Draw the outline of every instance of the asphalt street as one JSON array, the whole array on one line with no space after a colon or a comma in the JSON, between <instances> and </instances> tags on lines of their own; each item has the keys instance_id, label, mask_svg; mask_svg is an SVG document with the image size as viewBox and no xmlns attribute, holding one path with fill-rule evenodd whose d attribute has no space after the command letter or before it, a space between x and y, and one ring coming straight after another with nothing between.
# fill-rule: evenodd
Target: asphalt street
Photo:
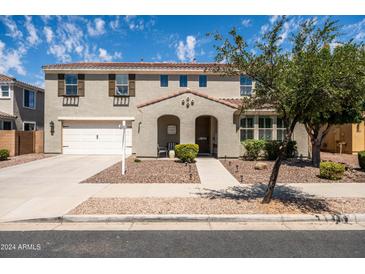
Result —
<instances>
[{"instance_id":1,"label":"asphalt street","mask_svg":"<svg viewBox=\"0 0 365 274\"><path fill-rule=\"evenodd\" d=\"M299 230L297 231L18 231L6 231L0 232L0 242L1 246L0 257L141 257L365 257L365 231L307 231Z\"/></svg>"}]
</instances>

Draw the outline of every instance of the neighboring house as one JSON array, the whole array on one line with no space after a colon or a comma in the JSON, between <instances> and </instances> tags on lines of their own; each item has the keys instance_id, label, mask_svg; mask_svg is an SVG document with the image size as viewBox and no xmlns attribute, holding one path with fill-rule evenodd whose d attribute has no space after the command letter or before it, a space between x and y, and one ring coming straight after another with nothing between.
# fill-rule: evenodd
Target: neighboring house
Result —
<instances>
[{"instance_id":1,"label":"neighboring house","mask_svg":"<svg viewBox=\"0 0 365 274\"><path fill-rule=\"evenodd\" d=\"M0 130L16 130L25 131L43 129L44 121L44 89L19 81L14 78L1 74L0 75Z\"/></svg>"},{"instance_id":2,"label":"neighboring house","mask_svg":"<svg viewBox=\"0 0 365 274\"><path fill-rule=\"evenodd\" d=\"M247 76L223 76L213 72L214 64L181 63L81 63L44 65L46 98L45 109L45 153L81 154L121 154L122 131L120 128L124 121L128 127L126 139L128 153L133 153L141 157L157 157L157 146L167 147L179 143L197 143L200 147L200 153L222 157L237 157L243 154L241 141L252 138L259 139L282 139L284 131L283 124L273 109L265 108L247 111L240 118L238 110L242 96L250 96L254 90L254 84ZM308 137L303 125L298 125L294 132L294 138L297 142L299 155L308 156Z\"/></svg>"},{"instance_id":3,"label":"neighboring house","mask_svg":"<svg viewBox=\"0 0 365 274\"><path fill-rule=\"evenodd\" d=\"M337 125L333 126L325 137L322 143L322 151L330 152L334 153L338 153L340 152L350 154L357 154L357 152L365 150L365 129L364 122L357 124L349 124Z\"/></svg>"}]
</instances>

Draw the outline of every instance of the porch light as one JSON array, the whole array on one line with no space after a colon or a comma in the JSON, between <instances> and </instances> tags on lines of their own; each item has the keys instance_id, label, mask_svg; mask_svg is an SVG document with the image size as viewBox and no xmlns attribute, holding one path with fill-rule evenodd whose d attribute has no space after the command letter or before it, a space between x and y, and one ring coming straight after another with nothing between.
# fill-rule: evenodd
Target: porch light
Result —
<instances>
[{"instance_id":1,"label":"porch light","mask_svg":"<svg viewBox=\"0 0 365 274\"><path fill-rule=\"evenodd\" d=\"M184 105L185 103L184 99L182 99L181 104Z\"/></svg>"},{"instance_id":2,"label":"porch light","mask_svg":"<svg viewBox=\"0 0 365 274\"><path fill-rule=\"evenodd\" d=\"M191 100L191 106L195 105L194 104L194 100Z\"/></svg>"},{"instance_id":3,"label":"porch light","mask_svg":"<svg viewBox=\"0 0 365 274\"><path fill-rule=\"evenodd\" d=\"M50 132L53 137L54 134L54 123L52 120L49 124L50 128Z\"/></svg>"}]
</instances>

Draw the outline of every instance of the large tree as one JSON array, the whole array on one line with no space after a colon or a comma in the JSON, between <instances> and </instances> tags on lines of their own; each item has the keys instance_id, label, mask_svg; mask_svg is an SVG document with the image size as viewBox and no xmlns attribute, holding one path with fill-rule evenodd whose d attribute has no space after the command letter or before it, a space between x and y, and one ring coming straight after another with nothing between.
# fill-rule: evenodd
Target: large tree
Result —
<instances>
[{"instance_id":1,"label":"large tree","mask_svg":"<svg viewBox=\"0 0 365 274\"><path fill-rule=\"evenodd\" d=\"M337 124L354 123L360 123L363 119L363 103L365 99L365 63L364 47L351 41L347 41L343 43L335 43L337 26L332 22L327 25L327 29L323 29L321 33L315 30L314 22L310 21L298 37L301 40L296 44L298 47L293 57L294 71L297 79L296 84L296 88L306 101L306 111L302 116L300 120L304 125L311 140L312 148L312 161L314 165L318 167L320 163L320 150L322 141L333 125ZM327 33L328 37L325 41L321 40L320 36L322 32ZM335 45L332 49L330 42ZM331 29L334 31L327 31Z\"/></svg>"},{"instance_id":2,"label":"large tree","mask_svg":"<svg viewBox=\"0 0 365 274\"><path fill-rule=\"evenodd\" d=\"M268 204L271 200L286 147L292 136L294 129L298 122L304 122L308 130L312 128L318 120L322 126L332 121L337 121L342 114L339 107L340 103L331 97L335 93L333 89L326 87L333 85L332 80L336 78L336 83L340 82L334 75L330 75L334 69L326 60L330 56L343 56L343 49L349 47L358 52L360 47L350 42L341 47L337 47L332 51L329 45L333 44L337 35L336 23L329 19L317 27L314 20L307 20L301 24L298 31L292 34L290 48L282 49L282 39L283 27L287 19L281 16L256 44L254 48L249 48L245 39L233 29L227 39L218 34L214 37L223 44L216 46L217 53L216 62L225 62L227 66L218 66L218 70L226 74L233 75L246 74L256 82L255 95L250 98L245 98L242 102L241 112L260 104L268 103L275 108L279 116L283 119L286 131L282 145L279 151L278 157L275 161L263 202ZM332 119L322 120L323 110L332 113ZM329 96L329 100L322 104L323 100ZM336 88L336 92L343 94L340 90ZM341 63L337 65L336 60L337 68L341 67ZM321 85L322 88L312 89ZM349 87L347 93L352 93ZM336 71L336 75L341 74ZM350 111L348 115L352 117Z\"/></svg>"}]
</instances>

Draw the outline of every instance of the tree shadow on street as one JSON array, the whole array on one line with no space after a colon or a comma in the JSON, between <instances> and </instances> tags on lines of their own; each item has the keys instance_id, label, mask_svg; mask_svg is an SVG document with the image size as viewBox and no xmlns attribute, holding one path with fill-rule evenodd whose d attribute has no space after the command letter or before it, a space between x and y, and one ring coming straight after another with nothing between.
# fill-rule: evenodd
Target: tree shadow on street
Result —
<instances>
[{"instance_id":1,"label":"tree shadow on street","mask_svg":"<svg viewBox=\"0 0 365 274\"><path fill-rule=\"evenodd\" d=\"M298 210L303 213L325 213L336 214L339 213L331 209L329 203L325 199L316 197L316 196L308 194L294 187L283 185L276 185L272 201L273 202L275 201L281 203L285 206ZM237 186L222 190L204 189L204 192L198 193L202 198L215 199L227 199L239 201L248 201L261 200L264 196L267 186L266 184L259 183L253 185Z\"/></svg>"}]
</instances>

